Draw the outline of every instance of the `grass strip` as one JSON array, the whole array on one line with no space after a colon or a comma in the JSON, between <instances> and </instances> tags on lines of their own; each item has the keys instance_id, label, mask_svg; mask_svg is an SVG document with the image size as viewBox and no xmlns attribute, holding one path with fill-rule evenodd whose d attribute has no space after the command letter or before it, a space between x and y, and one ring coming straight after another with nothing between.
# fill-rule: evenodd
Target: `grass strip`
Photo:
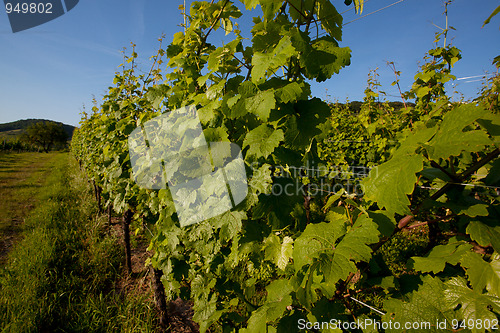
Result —
<instances>
[{"instance_id":1,"label":"grass strip","mask_svg":"<svg viewBox=\"0 0 500 333\"><path fill-rule=\"evenodd\" d=\"M123 254L117 239L108 232L104 217L96 217L96 209L88 184L68 154L59 154L41 192L38 206L34 208L26 219L23 238L10 253L9 261L0 271L0 332L154 332L156 328L154 307L147 295L125 295L115 292L114 285L118 278Z\"/></svg>"}]
</instances>

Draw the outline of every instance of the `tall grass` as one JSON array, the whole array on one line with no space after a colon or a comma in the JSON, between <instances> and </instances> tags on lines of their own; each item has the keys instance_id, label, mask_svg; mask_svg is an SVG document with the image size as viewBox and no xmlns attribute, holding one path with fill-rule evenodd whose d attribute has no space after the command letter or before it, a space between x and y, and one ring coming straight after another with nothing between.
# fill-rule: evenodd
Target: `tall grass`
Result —
<instances>
[{"instance_id":1,"label":"tall grass","mask_svg":"<svg viewBox=\"0 0 500 333\"><path fill-rule=\"evenodd\" d=\"M10 253L8 264L0 270L0 332L155 332L155 312L150 300L144 295L122 295L114 291L114 282L119 278L120 264L123 260L121 247L115 237L110 234L104 224L104 218L96 217L96 209L88 185L73 163L68 161L68 155L62 154L47 181L37 207L30 214L25 223L24 237Z\"/></svg>"}]
</instances>

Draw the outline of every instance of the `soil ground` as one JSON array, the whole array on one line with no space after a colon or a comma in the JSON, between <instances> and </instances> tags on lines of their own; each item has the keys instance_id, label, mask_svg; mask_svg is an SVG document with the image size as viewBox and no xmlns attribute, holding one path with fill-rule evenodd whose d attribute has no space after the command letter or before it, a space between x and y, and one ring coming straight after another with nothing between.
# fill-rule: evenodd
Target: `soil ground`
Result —
<instances>
[{"instance_id":1,"label":"soil ground","mask_svg":"<svg viewBox=\"0 0 500 333\"><path fill-rule=\"evenodd\" d=\"M137 293L146 294L153 302L153 286L152 282L153 272L151 267L145 267L145 261L153 254L147 250L148 242L144 237L135 237L136 245L131 247L131 252L132 274L128 275L123 266L122 278L118 280L115 286L115 292L126 294ZM192 333L199 332L199 325L192 320L193 312L192 303L179 298L168 303L168 315L169 325L166 329L166 332L175 333ZM118 239L123 240L123 231L121 221L118 217L112 217L111 222L112 228L112 232Z\"/></svg>"}]
</instances>

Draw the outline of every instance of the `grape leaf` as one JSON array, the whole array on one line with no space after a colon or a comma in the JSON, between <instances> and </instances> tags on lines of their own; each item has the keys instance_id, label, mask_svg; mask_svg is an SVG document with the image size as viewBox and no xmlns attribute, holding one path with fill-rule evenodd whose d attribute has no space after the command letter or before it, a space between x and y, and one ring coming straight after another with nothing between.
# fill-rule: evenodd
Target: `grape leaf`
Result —
<instances>
[{"instance_id":1,"label":"grape leaf","mask_svg":"<svg viewBox=\"0 0 500 333\"><path fill-rule=\"evenodd\" d=\"M265 20L272 20L274 16L278 11L282 5L281 1L269 0L259 0L264 15L265 16L263 16Z\"/></svg>"},{"instance_id":2,"label":"grape leaf","mask_svg":"<svg viewBox=\"0 0 500 333\"><path fill-rule=\"evenodd\" d=\"M330 37L323 37L316 40L312 45L308 46L303 57L300 58L300 63L305 71L305 76L309 79L314 79L318 82L322 82L331 77L334 73L338 73L344 67L350 65L351 50L347 47L338 47L338 44Z\"/></svg>"},{"instance_id":3,"label":"grape leaf","mask_svg":"<svg viewBox=\"0 0 500 333\"><path fill-rule=\"evenodd\" d=\"M271 110L275 108L275 101L274 94L272 90L265 90L267 91L262 91L256 94L255 96L249 97L245 99L245 107L247 111L255 115L262 120L267 121L269 117Z\"/></svg>"},{"instance_id":4,"label":"grape leaf","mask_svg":"<svg viewBox=\"0 0 500 333\"><path fill-rule=\"evenodd\" d=\"M317 98L306 101L299 101L295 106L296 113L289 118L286 123L285 142L288 147L299 148L303 148L309 145L311 138L322 133L319 126L326 121L326 117L330 114L330 109L326 103Z\"/></svg>"},{"instance_id":5,"label":"grape leaf","mask_svg":"<svg viewBox=\"0 0 500 333\"><path fill-rule=\"evenodd\" d=\"M272 182L270 165L266 163L258 168L254 168L252 177L249 183L249 185L251 192L257 195L261 193L270 193L271 186Z\"/></svg>"},{"instance_id":6,"label":"grape leaf","mask_svg":"<svg viewBox=\"0 0 500 333\"><path fill-rule=\"evenodd\" d=\"M449 207L452 212L458 215L466 215L470 217L483 216L487 216L488 214L488 205L484 204L471 204L465 201L463 205L460 201L460 203L451 202L447 203L447 207Z\"/></svg>"},{"instance_id":7,"label":"grape leaf","mask_svg":"<svg viewBox=\"0 0 500 333\"><path fill-rule=\"evenodd\" d=\"M321 20L321 24L324 29L333 37L337 40L341 42L342 32L342 23L343 19L341 15L337 12L336 8L332 5L330 1L318 1L318 16Z\"/></svg>"},{"instance_id":8,"label":"grape leaf","mask_svg":"<svg viewBox=\"0 0 500 333\"><path fill-rule=\"evenodd\" d=\"M347 231L345 218L340 218L333 220L328 223L309 224L304 231L295 241L295 245L293 253L294 263L296 270L300 270L302 266L313 263L316 259L321 263L318 267L319 272L323 273L328 284L335 284L338 280L346 278L349 274L357 269L354 263L363 260L368 261L371 256L371 249L368 245L378 241L378 234L377 225L369 218L363 215L356 220L352 227ZM342 239L337 244L338 238Z\"/></svg>"},{"instance_id":9,"label":"grape leaf","mask_svg":"<svg viewBox=\"0 0 500 333\"><path fill-rule=\"evenodd\" d=\"M425 257L410 257L413 262L413 267L416 271L437 273L444 270L446 263L453 265L456 265L464 254L468 252L472 247L471 245L463 242L457 242L451 243L448 244L435 246Z\"/></svg>"},{"instance_id":10,"label":"grape leaf","mask_svg":"<svg viewBox=\"0 0 500 333\"><path fill-rule=\"evenodd\" d=\"M325 255L321 257L323 266L319 269L325 273L325 280L329 285L336 283L336 281L345 279L352 272L356 271L357 269L354 263L360 261L370 261L372 251L368 244L372 244L378 241L378 233L377 226L370 218L365 215L361 215L356 221L350 230L349 230L335 248L333 254L333 258Z\"/></svg>"},{"instance_id":11,"label":"grape leaf","mask_svg":"<svg viewBox=\"0 0 500 333\"><path fill-rule=\"evenodd\" d=\"M406 158L393 158L386 162L371 170L368 177L364 179L362 183L365 189L365 197L369 200L376 201L381 207L385 207L388 211L403 214L410 214L409 206L410 202L407 195L412 193L417 180L416 173L423 169L423 157L419 155L413 155Z\"/></svg>"},{"instance_id":12,"label":"grape leaf","mask_svg":"<svg viewBox=\"0 0 500 333\"><path fill-rule=\"evenodd\" d=\"M486 185L496 186L500 186L500 159L496 159L493 163L491 167L488 172L488 174L483 180Z\"/></svg>"},{"instance_id":13,"label":"grape leaf","mask_svg":"<svg viewBox=\"0 0 500 333\"><path fill-rule=\"evenodd\" d=\"M278 89L276 89L276 95L282 103L287 103L296 101L301 98L303 97L304 91L308 92L304 83L300 84L296 82L292 82Z\"/></svg>"},{"instance_id":14,"label":"grape leaf","mask_svg":"<svg viewBox=\"0 0 500 333\"><path fill-rule=\"evenodd\" d=\"M224 51L224 47L220 47L218 48L212 52L208 58L207 67L209 71L211 72L206 75L202 77L199 78L205 78L201 80L207 81L205 77L209 78L207 77L213 72L217 71L221 65L221 59L220 59ZM201 83L198 79L198 83L201 84Z\"/></svg>"},{"instance_id":15,"label":"grape leaf","mask_svg":"<svg viewBox=\"0 0 500 333\"><path fill-rule=\"evenodd\" d=\"M278 266L279 269L284 270L293 254L293 241L292 237L284 236L282 244L279 237L273 233L264 241L264 247L265 255L266 259L271 261Z\"/></svg>"},{"instance_id":16,"label":"grape leaf","mask_svg":"<svg viewBox=\"0 0 500 333\"><path fill-rule=\"evenodd\" d=\"M266 158L273 152L275 148L279 146L280 142L284 140L284 135L282 129L274 129L270 127L265 124L262 124L256 128L246 134L243 144L243 148L248 147L247 156L263 157Z\"/></svg>"},{"instance_id":17,"label":"grape leaf","mask_svg":"<svg viewBox=\"0 0 500 333\"><path fill-rule=\"evenodd\" d=\"M466 254L462 259L461 265L466 268L466 272L473 288L478 292L481 293L485 287L490 292L500 296L500 260L497 254L489 263L483 260L480 254L471 252Z\"/></svg>"},{"instance_id":18,"label":"grape leaf","mask_svg":"<svg viewBox=\"0 0 500 333\"><path fill-rule=\"evenodd\" d=\"M385 331L388 333L400 333L404 327L405 323L417 323L428 322L432 325L421 331L430 332L443 332L443 330L434 326L437 321L443 322L445 319L449 324L454 317L453 311L443 302L444 292L444 285L439 278L434 278L428 275L422 278L423 283L417 290L408 295L408 301L404 301L397 299L389 299L384 302L384 308L387 312L383 319L384 322L392 321L391 328ZM399 328L394 324L399 322Z\"/></svg>"},{"instance_id":19,"label":"grape leaf","mask_svg":"<svg viewBox=\"0 0 500 333\"><path fill-rule=\"evenodd\" d=\"M292 304L292 298L290 295L292 289L287 280L280 279L274 281L266 287L267 293L266 302L252 313L248 321L247 329L241 329L240 332L246 332L250 333L257 332L267 332L267 323L275 321L281 317L286 310L288 306Z\"/></svg>"},{"instance_id":20,"label":"grape leaf","mask_svg":"<svg viewBox=\"0 0 500 333\"><path fill-rule=\"evenodd\" d=\"M320 332L329 333L343 333L342 329L339 327L335 328L333 324L330 327L326 328L325 325L322 328L320 323L325 322L330 322L334 318L340 321L346 322L351 320L345 313L348 311L342 303L338 300L329 300L325 298L322 298L316 302L311 310L307 315L307 319L312 323L318 322L317 329L321 329ZM295 326L296 331L297 326Z\"/></svg>"},{"instance_id":21,"label":"grape leaf","mask_svg":"<svg viewBox=\"0 0 500 333\"><path fill-rule=\"evenodd\" d=\"M458 156L462 151L475 152L492 143L487 134L482 130L463 131L464 128L472 124L474 121L488 113L485 109L470 104L466 104L455 108L445 114L441 123L439 130L436 134L429 142L429 146L426 148L429 154L430 159L437 160L451 156Z\"/></svg>"},{"instance_id":22,"label":"grape leaf","mask_svg":"<svg viewBox=\"0 0 500 333\"><path fill-rule=\"evenodd\" d=\"M212 225L216 228L221 228L220 233L221 241L226 241L233 238L241 230L242 224L242 220L245 220L247 217L245 212L241 211L228 211L221 215L215 217L211 219Z\"/></svg>"},{"instance_id":23,"label":"grape leaf","mask_svg":"<svg viewBox=\"0 0 500 333\"><path fill-rule=\"evenodd\" d=\"M366 199L376 201L381 207L385 207L389 212L403 214L409 214L410 210L408 209L409 201L406 195L413 192L414 186L417 180L416 173L423 169L423 158L415 153L417 149L427 142L436 133L437 127L427 128L424 127L403 133L406 137L399 147L393 154L392 158L386 162L372 169L368 177L363 180Z\"/></svg>"},{"instance_id":24,"label":"grape leaf","mask_svg":"<svg viewBox=\"0 0 500 333\"><path fill-rule=\"evenodd\" d=\"M468 224L466 231L471 237L472 240L476 241L479 245L484 246L492 246L494 250L498 253L500 253L500 226L489 226L481 222L477 221L473 221Z\"/></svg>"},{"instance_id":25,"label":"grape leaf","mask_svg":"<svg viewBox=\"0 0 500 333\"><path fill-rule=\"evenodd\" d=\"M455 308L460 305L460 309L458 311L463 319L466 320L466 325L469 320L476 322L478 320L484 322L486 320L492 321L497 319L497 316L489 310L490 306L496 313L500 313L500 298L496 296L487 294L483 294L479 291L475 289L473 290L468 287L465 279L461 277L452 277L446 284L446 289L444 292L444 298L451 308ZM484 329L478 329L475 327L471 327L473 332L484 332Z\"/></svg>"},{"instance_id":26,"label":"grape leaf","mask_svg":"<svg viewBox=\"0 0 500 333\"><path fill-rule=\"evenodd\" d=\"M341 198L345 191L343 188L336 193L330 196L327 201L323 208L324 211L326 212L334 202Z\"/></svg>"},{"instance_id":27,"label":"grape leaf","mask_svg":"<svg viewBox=\"0 0 500 333\"><path fill-rule=\"evenodd\" d=\"M378 225L378 229L381 234L385 236L390 236L393 232L396 226L396 222L394 218L394 215L382 210L378 210L376 211L369 211L368 213L371 219Z\"/></svg>"},{"instance_id":28,"label":"grape leaf","mask_svg":"<svg viewBox=\"0 0 500 333\"><path fill-rule=\"evenodd\" d=\"M193 319L200 323L200 332L205 332L212 323L218 320L222 312L217 310L217 295L213 292L210 298L210 290L216 285L216 280L212 278L196 275L191 283L191 293L194 300L193 308L195 311Z\"/></svg>"},{"instance_id":29,"label":"grape leaf","mask_svg":"<svg viewBox=\"0 0 500 333\"><path fill-rule=\"evenodd\" d=\"M500 139L500 115L493 113L488 113L476 121L482 126L482 127L486 129L489 134L493 137L496 142Z\"/></svg>"},{"instance_id":30,"label":"grape leaf","mask_svg":"<svg viewBox=\"0 0 500 333\"><path fill-rule=\"evenodd\" d=\"M278 68L287 64L288 59L296 53L295 48L293 47L289 36L283 37L272 51L266 53L256 52L255 53L252 59L252 68L251 72L252 82L256 83L259 82L262 77L264 77L267 71L271 71L273 72L278 69Z\"/></svg>"},{"instance_id":31,"label":"grape leaf","mask_svg":"<svg viewBox=\"0 0 500 333\"><path fill-rule=\"evenodd\" d=\"M406 131L402 134L407 136L394 153L392 157L399 157L410 156L414 155L417 150L418 149L426 144L434 135L438 130L437 126L429 128L423 127L416 128L412 131Z\"/></svg>"},{"instance_id":32,"label":"grape leaf","mask_svg":"<svg viewBox=\"0 0 500 333\"><path fill-rule=\"evenodd\" d=\"M259 4L259 0L243 0L244 5L245 3L245 7L247 10L254 9Z\"/></svg>"},{"instance_id":33,"label":"grape leaf","mask_svg":"<svg viewBox=\"0 0 500 333\"><path fill-rule=\"evenodd\" d=\"M314 258L317 258L322 251L333 250L337 239L345 233L345 226L342 221L338 221L336 224L324 223L326 222L315 224L309 224L304 231L295 241L295 245L293 253L294 264L296 271L300 270L302 266L313 263Z\"/></svg>"}]
</instances>

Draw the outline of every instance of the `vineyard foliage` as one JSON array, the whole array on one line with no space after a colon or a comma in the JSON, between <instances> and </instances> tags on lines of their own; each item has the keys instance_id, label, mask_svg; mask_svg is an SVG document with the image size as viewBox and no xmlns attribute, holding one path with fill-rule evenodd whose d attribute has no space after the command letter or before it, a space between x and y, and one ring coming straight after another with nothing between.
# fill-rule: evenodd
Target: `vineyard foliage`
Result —
<instances>
[{"instance_id":1,"label":"vineyard foliage","mask_svg":"<svg viewBox=\"0 0 500 333\"><path fill-rule=\"evenodd\" d=\"M248 12L260 5L263 15L253 19L252 39L243 38L237 22L242 13L230 0L193 2L186 14L187 23L165 50L160 46L149 73L138 74L135 48L126 59L101 105L84 117L72 140L72 151L90 177L102 190L102 199L120 215L132 211L136 220L141 218L154 225L149 249L154 252L148 263L163 272L162 282L169 300L179 296L193 301L194 317L202 332L222 326L224 332L275 332L296 331L299 319L320 323L335 318L346 322L366 318L395 323L432 322L429 332L440 331L435 325L438 320L464 325L473 332L485 332L485 326L470 324L498 320L500 310L500 207L497 194L500 183L500 128L498 75L490 80L474 103L453 103L447 95L443 85L454 78L450 71L461 56L457 47L446 45L430 50L412 88L404 97L415 98L415 106L395 109L380 100L376 73L372 73L361 110L355 114L347 107L332 105L311 96L309 80L323 82L350 64L350 48L338 46L342 35L342 16L329 0L242 0ZM161 114L189 105L196 106L207 141L233 142L243 149L249 187L246 199L229 212L187 227L180 227L169 189L152 190L139 187L133 180L127 138L136 127ZM403 274L387 269L384 254L394 240L415 230L424 230L426 247L405 260ZM346 176L356 165L371 169L367 178L353 176L353 182L363 189L361 194L346 185ZM220 29L233 40L218 47L208 41ZM373 306L378 312L354 302L353 297ZM339 190L318 190L318 182ZM168 71L162 71L163 57L168 57ZM358 0L353 5L360 11L364 2ZM339 332L343 330L321 327L322 331ZM318 38L321 29L328 34Z\"/></svg>"}]
</instances>

